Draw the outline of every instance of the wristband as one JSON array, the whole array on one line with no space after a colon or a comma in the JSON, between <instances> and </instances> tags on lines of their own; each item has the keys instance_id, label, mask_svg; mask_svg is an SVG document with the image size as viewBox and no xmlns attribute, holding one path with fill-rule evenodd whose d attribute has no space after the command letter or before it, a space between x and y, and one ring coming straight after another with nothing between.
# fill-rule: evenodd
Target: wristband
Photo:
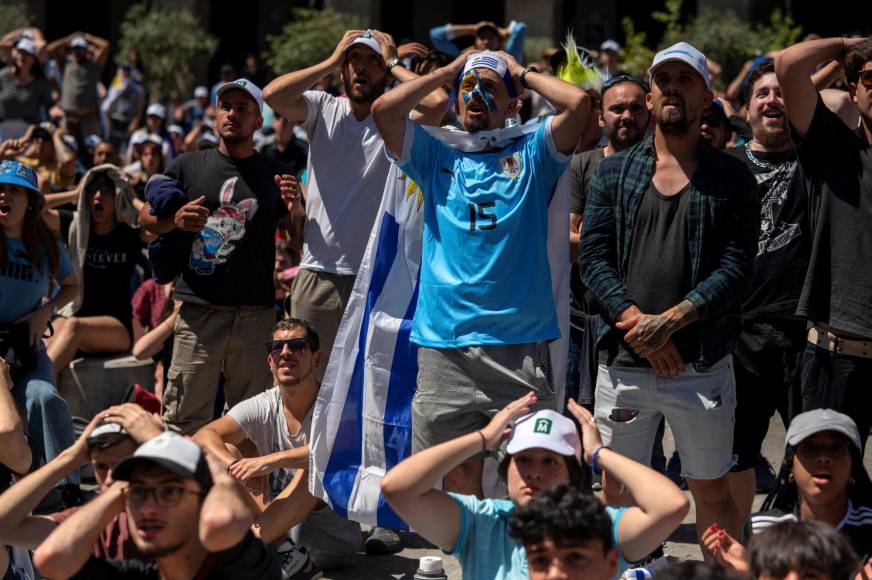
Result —
<instances>
[{"instance_id":1,"label":"wristband","mask_svg":"<svg viewBox=\"0 0 872 580\"><path fill-rule=\"evenodd\" d=\"M393 68L399 65L401 65L401 62L398 57L395 57L389 61L386 67L386 69L387 73L392 74L392 72Z\"/></svg>"},{"instance_id":2,"label":"wristband","mask_svg":"<svg viewBox=\"0 0 872 580\"><path fill-rule=\"evenodd\" d=\"M477 432L481 439L482 445L482 453L486 453L487 451L486 443L486 439L481 430L478 430Z\"/></svg>"},{"instance_id":3,"label":"wristband","mask_svg":"<svg viewBox=\"0 0 872 580\"><path fill-rule=\"evenodd\" d=\"M609 447L601 445L591 454L591 469L593 474L601 474L602 470L599 465L599 454L602 449L609 449Z\"/></svg>"},{"instance_id":4,"label":"wristband","mask_svg":"<svg viewBox=\"0 0 872 580\"><path fill-rule=\"evenodd\" d=\"M530 72L538 72L537 68L533 66L526 66L519 77L520 84L523 88L528 89L530 88L526 81L526 75Z\"/></svg>"}]
</instances>

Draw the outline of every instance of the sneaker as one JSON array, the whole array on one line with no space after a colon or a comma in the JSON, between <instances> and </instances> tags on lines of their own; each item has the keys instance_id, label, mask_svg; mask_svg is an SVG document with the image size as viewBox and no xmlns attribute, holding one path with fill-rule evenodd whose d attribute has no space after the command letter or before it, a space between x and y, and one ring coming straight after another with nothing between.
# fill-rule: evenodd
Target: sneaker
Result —
<instances>
[{"instance_id":1,"label":"sneaker","mask_svg":"<svg viewBox=\"0 0 872 580\"><path fill-rule=\"evenodd\" d=\"M366 555L388 555L400 552L403 548L402 540L398 534L394 531L386 528L376 527L370 533L364 543L364 547Z\"/></svg>"},{"instance_id":2,"label":"sneaker","mask_svg":"<svg viewBox=\"0 0 872 580\"><path fill-rule=\"evenodd\" d=\"M321 578L324 572L314 564L307 551L304 547L298 546L289 540L285 540L276 550L281 560L282 565L282 580L313 580Z\"/></svg>"},{"instance_id":3,"label":"sneaker","mask_svg":"<svg viewBox=\"0 0 872 580\"><path fill-rule=\"evenodd\" d=\"M756 487L756 493L767 493L773 490L776 485L776 475L771 465L767 459L761 455L755 467Z\"/></svg>"}]
</instances>

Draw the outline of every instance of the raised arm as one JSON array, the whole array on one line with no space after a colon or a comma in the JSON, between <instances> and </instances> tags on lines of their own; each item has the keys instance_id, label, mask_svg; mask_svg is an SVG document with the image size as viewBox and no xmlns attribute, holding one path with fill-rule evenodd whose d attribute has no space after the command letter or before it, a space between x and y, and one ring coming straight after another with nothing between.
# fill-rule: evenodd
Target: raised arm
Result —
<instances>
[{"instance_id":1,"label":"raised arm","mask_svg":"<svg viewBox=\"0 0 872 580\"><path fill-rule=\"evenodd\" d=\"M109 41L103 38L88 33L84 33L83 36L87 41L95 47L95 60L101 67L104 66L108 58L110 45Z\"/></svg>"},{"instance_id":2,"label":"raised arm","mask_svg":"<svg viewBox=\"0 0 872 580\"><path fill-rule=\"evenodd\" d=\"M65 56L64 51L75 36L81 35L81 32L75 32L73 33L51 42L47 45L46 50L51 57L58 61L59 66L61 64Z\"/></svg>"},{"instance_id":3,"label":"raised arm","mask_svg":"<svg viewBox=\"0 0 872 580\"><path fill-rule=\"evenodd\" d=\"M596 462L610 477L620 480L637 505L626 510L619 523L618 534L621 552L627 561L634 562L643 558L661 545L678 526L689 511L689 503L683 492L665 476L645 466L602 446L598 429L591 414L574 400L569 400L569 410L581 424L585 461L590 465L593 452L600 448Z\"/></svg>"},{"instance_id":4,"label":"raised arm","mask_svg":"<svg viewBox=\"0 0 872 580\"><path fill-rule=\"evenodd\" d=\"M587 123L588 116L591 112L590 97L581 89L556 77L542 74L530 68L524 78L529 89L538 93L543 97L558 111L551 124L551 134L558 151L568 155L574 151L577 144ZM525 69L512 55L503 52L508 63L510 75L520 84L520 78Z\"/></svg>"},{"instance_id":5,"label":"raised arm","mask_svg":"<svg viewBox=\"0 0 872 580\"><path fill-rule=\"evenodd\" d=\"M94 545L101 533L116 515L124 509L123 490L127 487L127 482L114 482L110 487L82 507L55 529L34 552L33 560L41 575L53 579L64 579L75 575L85 564L91 556Z\"/></svg>"},{"instance_id":6,"label":"raised arm","mask_svg":"<svg viewBox=\"0 0 872 580\"><path fill-rule=\"evenodd\" d=\"M792 126L800 138L805 137L810 127L817 103L818 92L813 83L810 74L816 65L825 61L842 59L853 44L864 41L864 38L827 38L803 42L789 47L780 52L775 60L775 71L784 97L785 105Z\"/></svg>"},{"instance_id":7,"label":"raised arm","mask_svg":"<svg viewBox=\"0 0 872 580\"><path fill-rule=\"evenodd\" d=\"M467 55L461 55L448 65L435 70L424 76L403 83L379 97L372 105L372 115L387 148L394 156L400 158L402 154L406 120L411 112L420 101L443 85L453 83L466 61Z\"/></svg>"},{"instance_id":8,"label":"raised arm","mask_svg":"<svg viewBox=\"0 0 872 580\"><path fill-rule=\"evenodd\" d=\"M232 548L241 542L248 532L254 520L254 514L244 496L245 493L237 481L227 473L222 464L208 452L206 458L213 481L213 485L204 500L200 514L199 537L202 544L209 552L218 552Z\"/></svg>"},{"instance_id":9,"label":"raised arm","mask_svg":"<svg viewBox=\"0 0 872 580\"><path fill-rule=\"evenodd\" d=\"M263 90L263 97L270 107L285 118L295 123L301 123L305 121L307 116L307 106L302 94L318 81L328 75L339 70L343 61L343 55L345 50L351 42L363 34L362 30L348 30L336 47L334 51L328 59L311 67L282 75L270 82Z\"/></svg>"},{"instance_id":10,"label":"raised arm","mask_svg":"<svg viewBox=\"0 0 872 580\"><path fill-rule=\"evenodd\" d=\"M500 410L484 429L462 436L420 452L406 459L386 474L382 480L381 489L391 507L414 529L423 537L444 550L452 550L455 546L460 529L460 508L456 501L443 491L434 489L446 473L471 457L488 449L496 449L511 432L509 425L516 418L530 412L529 407L537 400L532 392Z\"/></svg>"}]
</instances>

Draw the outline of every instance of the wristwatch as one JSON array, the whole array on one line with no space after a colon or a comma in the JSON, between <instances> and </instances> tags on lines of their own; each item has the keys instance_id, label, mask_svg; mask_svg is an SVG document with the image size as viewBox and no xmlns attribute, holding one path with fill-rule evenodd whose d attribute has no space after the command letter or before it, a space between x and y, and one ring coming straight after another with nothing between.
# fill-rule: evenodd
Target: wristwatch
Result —
<instances>
[{"instance_id":1,"label":"wristwatch","mask_svg":"<svg viewBox=\"0 0 872 580\"><path fill-rule=\"evenodd\" d=\"M528 89L530 88L526 81L526 75L530 72L539 72L537 67L531 65L524 68L519 78L520 83L523 88Z\"/></svg>"},{"instance_id":2,"label":"wristwatch","mask_svg":"<svg viewBox=\"0 0 872 580\"><path fill-rule=\"evenodd\" d=\"M402 64L399 58L395 57L389 61L386 67L386 71L390 74L392 74L392 72L393 68L397 66Z\"/></svg>"}]
</instances>

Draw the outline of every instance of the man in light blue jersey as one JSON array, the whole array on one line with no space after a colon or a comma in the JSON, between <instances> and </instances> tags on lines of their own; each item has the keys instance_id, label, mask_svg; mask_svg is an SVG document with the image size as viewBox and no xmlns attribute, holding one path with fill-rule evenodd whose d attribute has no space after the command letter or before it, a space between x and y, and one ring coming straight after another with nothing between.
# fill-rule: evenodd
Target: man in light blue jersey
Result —
<instances>
[{"instance_id":1,"label":"man in light blue jersey","mask_svg":"<svg viewBox=\"0 0 872 580\"><path fill-rule=\"evenodd\" d=\"M587 122L590 107L587 94L574 86L521 65L505 52L487 51L463 55L450 64L388 92L373 103L372 114L392 160L420 186L424 194L424 238L418 302L410 339L419 347L417 390L412 404L413 453L484 427L492 416L507 403L532 390L538 396L534 408L554 408L557 404L537 344L559 338L546 246L548 225L547 210L551 197ZM464 129L485 146L476 151L448 146L408 119L409 112L421 98L445 83L456 87L455 109ZM524 88L537 91L559 112L532 131L510 138L499 131L518 108L518 95ZM443 489L482 496L480 456L453 469L444 478Z\"/></svg>"}]
</instances>

